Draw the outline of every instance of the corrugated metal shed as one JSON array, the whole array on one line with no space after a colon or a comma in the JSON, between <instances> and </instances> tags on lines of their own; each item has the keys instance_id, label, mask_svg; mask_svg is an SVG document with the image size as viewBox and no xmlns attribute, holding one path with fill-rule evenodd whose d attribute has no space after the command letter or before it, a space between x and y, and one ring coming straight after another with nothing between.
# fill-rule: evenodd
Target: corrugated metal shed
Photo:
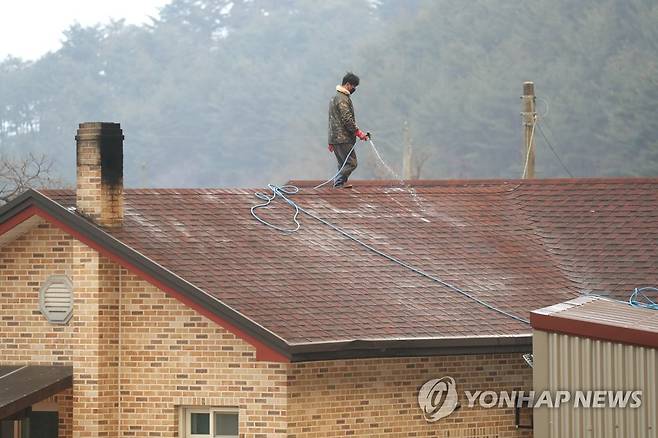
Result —
<instances>
[{"instance_id":1,"label":"corrugated metal shed","mask_svg":"<svg viewBox=\"0 0 658 438\"><path fill-rule=\"evenodd\" d=\"M579 298L533 312L530 318L533 326L534 390L567 391L572 393L579 390L631 391L642 390L642 405L638 408L584 408L566 404L558 408L539 408L534 411L534 438L595 437L599 438L618 437L658 438L658 312L651 310L633 307L625 303L598 297Z\"/></svg>"}]
</instances>

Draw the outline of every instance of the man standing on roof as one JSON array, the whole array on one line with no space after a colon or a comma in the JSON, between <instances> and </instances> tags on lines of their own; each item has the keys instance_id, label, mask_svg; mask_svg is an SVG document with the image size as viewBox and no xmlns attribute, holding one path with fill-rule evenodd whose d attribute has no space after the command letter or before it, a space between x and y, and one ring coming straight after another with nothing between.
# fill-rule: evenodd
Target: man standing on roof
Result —
<instances>
[{"instance_id":1,"label":"man standing on roof","mask_svg":"<svg viewBox=\"0 0 658 438\"><path fill-rule=\"evenodd\" d=\"M334 153L338 162L339 171L334 181L334 188L345 187L348 179L357 166L357 157L353 148L357 138L363 141L369 140L369 134L363 132L357 127L352 103L350 95L354 94L359 83L359 78L353 73L349 72L343 77L342 84L336 87L336 95L331 99L329 107L329 116L328 143L329 151Z\"/></svg>"}]
</instances>

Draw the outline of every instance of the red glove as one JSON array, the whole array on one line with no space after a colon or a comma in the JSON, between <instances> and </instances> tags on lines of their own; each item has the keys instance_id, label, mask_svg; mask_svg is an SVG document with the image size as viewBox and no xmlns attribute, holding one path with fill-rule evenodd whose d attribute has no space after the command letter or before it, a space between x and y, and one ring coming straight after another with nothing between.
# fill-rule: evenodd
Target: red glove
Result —
<instances>
[{"instance_id":1,"label":"red glove","mask_svg":"<svg viewBox=\"0 0 658 438\"><path fill-rule=\"evenodd\" d=\"M359 139L363 141L367 141L369 139L369 135L366 133L365 133L359 129L357 129L356 134L356 135Z\"/></svg>"},{"instance_id":2,"label":"red glove","mask_svg":"<svg viewBox=\"0 0 658 438\"><path fill-rule=\"evenodd\" d=\"M334 148L333 144L328 144L328 148L329 152L334 152Z\"/></svg>"}]
</instances>

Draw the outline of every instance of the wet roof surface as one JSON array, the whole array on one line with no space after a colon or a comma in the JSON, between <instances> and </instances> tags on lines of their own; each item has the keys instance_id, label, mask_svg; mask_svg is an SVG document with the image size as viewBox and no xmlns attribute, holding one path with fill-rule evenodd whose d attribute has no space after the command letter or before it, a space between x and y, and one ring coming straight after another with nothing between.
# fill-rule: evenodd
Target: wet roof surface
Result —
<instances>
[{"instance_id":1,"label":"wet roof surface","mask_svg":"<svg viewBox=\"0 0 658 438\"><path fill-rule=\"evenodd\" d=\"M530 311L574 298L585 291L627 298L634 286L656 283L658 259L658 179L591 179L583 180L467 181L413 181L414 190L387 182L354 182L354 189L314 191L306 186L291 198L316 215L336 225L375 248L441 279L504 311L528 320ZM293 344L359 339L491 336L530 334L530 326L489 309L433 281L376 254L307 215L300 214L301 230L289 235L267 228L252 217L249 209L260 202L249 189L127 189L124 228L110 231L116 238ZM278 200L270 210L259 210L265 219L285 227L292 225L292 207ZM74 205L73 191L43 191L45 195L65 206Z\"/></svg>"}]
</instances>

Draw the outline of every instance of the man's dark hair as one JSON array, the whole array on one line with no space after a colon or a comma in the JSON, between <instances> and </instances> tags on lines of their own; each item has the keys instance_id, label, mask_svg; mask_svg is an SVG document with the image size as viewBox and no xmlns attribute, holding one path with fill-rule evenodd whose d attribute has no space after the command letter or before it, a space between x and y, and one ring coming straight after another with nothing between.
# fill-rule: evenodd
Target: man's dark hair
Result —
<instances>
[{"instance_id":1,"label":"man's dark hair","mask_svg":"<svg viewBox=\"0 0 658 438\"><path fill-rule=\"evenodd\" d=\"M358 76L351 72L347 72L343 78L342 81L342 85L350 84L355 87L358 86L360 81Z\"/></svg>"}]
</instances>

